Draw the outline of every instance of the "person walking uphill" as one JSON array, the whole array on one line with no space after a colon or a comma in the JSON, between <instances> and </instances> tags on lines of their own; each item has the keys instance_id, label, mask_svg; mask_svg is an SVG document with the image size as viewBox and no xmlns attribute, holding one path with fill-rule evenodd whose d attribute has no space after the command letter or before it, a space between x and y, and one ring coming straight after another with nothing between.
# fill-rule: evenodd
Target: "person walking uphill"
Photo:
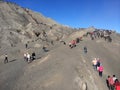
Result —
<instances>
[{"instance_id":1,"label":"person walking uphill","mask_svg":"<svg viewBox=\"0 0 120 90\"><path fill-rule=\"evenodd\" d=\"M84 53L87 53L87 48L88 47L84 46Z\"/></svg>"},{"instance_id":2,"label":"person walking uphill","mask_svg":"<svg viewBox=\"0 0 120 90\"><path fill-rule=\"evenodd\" d=\"M5 55L4 64L8 63L8 58L7 54Z\"/></svg>"},{"instance_id":3,"label":"person walking uphill","mask_svg":"<svg viewBox=\"0 0 120 90\"><path fill-rule=\"evenodd\" d=\"M115 90L120 90L120 83L118 79L116 79L114 84Z\"/></svg>"},{"instance_id":4,"label":"person walking uphill","mask_svg":"<svg viewBox=\"0 0 120 90\"><path fill-rule=\"evenodd\" d=\"M109 90L114 90L114 84L113 77L109 76L108 75L108 80L107 78L109 85Z\"/></svg>"},{"instance_id":5,"label":"person walking uphill","mask_svg":"<svg viewBox=\"0 0 120 90\"><path fill-rule=\"evenodd\" d=\"M106 79L106 83L109 90L110 90L110 86L109 81L110 76L108 74L108 78Z\"/></svg>"},{"instance_id":6,"label":"person walking uphill","mask_svg":"<svg viewBox=\"0 0 120 90\"><path fill-rule=\"evenodd\" d=\"M96 71L97 69L97 59L95 57L92 61L93 67Z\"/></svg>"},{"instance_id":7,"label":"person walking uphill","mask_svg":"<svg viewBox=\"0 0 120 90\"><path fill-rule=\"evenodd\" d=\"M101 78L102 76L103 70L103 66L101 64L99 68L98 67L99 75Z\"/></svg>"}]
</instances>

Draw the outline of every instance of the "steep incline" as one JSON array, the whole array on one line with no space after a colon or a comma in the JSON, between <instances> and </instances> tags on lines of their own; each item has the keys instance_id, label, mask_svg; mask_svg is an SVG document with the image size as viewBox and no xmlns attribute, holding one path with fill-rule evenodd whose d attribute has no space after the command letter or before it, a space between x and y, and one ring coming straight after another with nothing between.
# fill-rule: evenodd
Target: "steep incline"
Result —
<instances>
[{"instance_id":1,"label":"steep incline","mask_svg":"<svg viewBox=\"0 0 120 90\"><path fill-rule=\"evenodd\" d=\"M59 40L72 33L73 31L73 29L59 24L53 20L44 16L43 15L26 8L23 8L13 3L5 2L0 2L0 45L2 48L5 47L15 47L17 44L22 43L24 44L28 42L33 41L37 38L42 38L42 39L44 38L42 34L44 30L47 36L47 40L50 42L51 41ZM37 37L35 33L39 33L40 34L39 37Z\"/></svg>"},{"instance_id":2,"label":"steep incline","mask_svg":"<svg viewBox=\"0 0 120 90\"><path fill-rule=\"evenodd\" d=\"M102 84L101 84L102 82L98 76L97 73L94 72L90 63L84 59L83 53L82 52L79 47L79 46L73 49L69 49L69 47L65 46L60 46L60 47L55 50L54 50L50 52L44 57L39 60L35 61L25 68L25 72L24 73L18 81L16 87L14 87L14 90L17 90L18 88L24 90L38 90L36 89L45 90L79 90L81 87L82 83L87 83L89 90L101 90L100 87L103 87L104 90L105 86ZM100 82L98 84L94 84L96 83L95 79Z\"/></svg>"},{"instance_id":3,"label":"steep incline","mask_svg":"<svg viewBox=\"0 0 120 90\"><path fill-rule=\"evenodd\" d=\"M18 55L14 54L16 57L17 55L17 60L12 59L12 52L11 55L11 60L14 60L9 63L5 65L1 62L0 71L0 77L2 78L0 82L1 86L0 87L1 90L39 90L37 89L44 90L85 90L81 88L85 85L87 85L88 90L107 90L106 83L105 85L105 80L107 77L107 75L111 75L115 74L120 80L120 72L119 74L120 66L119 68L120 61L118 60L120 57L119 55L120 51L120 43L116 41L118 41L120 38L115 34L114 33L112 37L117 37L115 38L114 38L112 43L105 42L104 40L97 39L93 41L88 38L84 38L75 48L71 49L66 45L61 44L63 43L58 43L58 46L56 46L50 49L50 51L45 53L46 54L40 53L40 49L36 49L38 59L32 63L28 64L24 62L22 57L23 53L18 53ZM98 72L93 69L92 64L91 62L94 57L100 58L102 63L104 67L103 77L102 78L98 76ZM83 53L83 47L87 45L88 51L87 55ZM34 48L29 48L28 52L29 51ZM114 39L118 39L118 40L114 40ZM71 38L76 38L74 37L73 37ZM66 41L67 43L67 38Z\"/></svg>"}]
</instances>

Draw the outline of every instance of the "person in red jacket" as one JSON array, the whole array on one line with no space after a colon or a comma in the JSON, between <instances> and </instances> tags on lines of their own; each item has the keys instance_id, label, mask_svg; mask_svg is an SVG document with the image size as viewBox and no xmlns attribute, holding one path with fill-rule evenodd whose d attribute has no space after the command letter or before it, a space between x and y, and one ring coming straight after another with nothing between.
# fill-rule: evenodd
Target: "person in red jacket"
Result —
<instances>
[{"instance_id":1,"label":"person in red jacket","mask_svg":"<svg viewBox=\"0 0 120 90\"><path fill-rule=\"evenodd\" d=\"M107 81L108 80L110 90L114 90L114 84L113 77L109 76L108 77Z\"/></svg>"},{"instance_id":2,"label":"person in red jacket","mask_svg":"<svg viewBox=\"0 0 120 90\"><path fill-rule=\"evenodd\" d=\"M102 76L103 70L103 66L101 64L99 68L98 67L99 75L101 78Z\"/></svg>"},{"instance_id":3,"label":"person in red jacket","mask_svg":"<svg viewBox=\"0 0 120 90\"><path fill-rule=\"evenodd\" d=\"M118 79L116 79L114 84L115 90L120 90L120 83Z\"/></svg>"}]
</instances>

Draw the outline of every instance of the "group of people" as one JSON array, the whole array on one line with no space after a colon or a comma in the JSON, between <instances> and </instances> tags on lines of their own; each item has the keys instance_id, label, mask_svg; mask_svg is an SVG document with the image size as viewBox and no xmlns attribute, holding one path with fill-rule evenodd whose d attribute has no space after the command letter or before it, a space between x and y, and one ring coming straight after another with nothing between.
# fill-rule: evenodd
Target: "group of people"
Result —
<instances>
[{"instance_id":1,"label":"group of people","mask_svg":"<svg viewBox=\"0 0 120 90\"><path fill-rule=\"evenodd\" d=\"M34 51L31 55L27 52L28 53L24 53L24 60L29 63L36 59L36 55Z\"/></svg>"},{"instance_id":2,"label":"group of people","mask_svg":"<svg viewBox=\"0 0 120 90\"><path fill-rule=\"evenodd\" d=\"M69 46L72 50L72 48L77 46L75 45L80 42L81 40L82 42L82 37L79 37L69 42Z\"/></svg>"},{"instance_id":3,"label":"group of people","mask_svg":"<svg viewBox=\"0 0 120 90\"><path fill-rule=\"evenodd\" d=\"M93 40L96 38L103 38L105 41L112 42L112 39L110 35L112 34L112 31L110 30L94 30L96 31L88 32L82 36L87 37L89 35L92 41Z\"/></svg>"},{"instance_id":4,"label":"group of people","mask_svg":"<svg viewBox=\"0 0 120 90\"><path fill-rule=\"evenodd\" d=\"M118 79L117 79L115 75L111 76L109 74L107 80L106 78L106 83L109 90L120 90L120 83ZM99 72L99 76L102 77L102 74L104 69L101 63L101 60L98 58L94 58L92 61L93 67L95 70Z\"/></svg>"},{"instance_id":5,"label":"group of people","mask_svg":"<svg viewBox=\"0 0 120 90\"><path fill-rule=\"evenodd\" d=\"M107 80L106 78L106 83L109 90L120 90L120 83L118 79L117 79L115 75L111 76L109 74Z\"/></svg>"},{"instance_id":6,"label":"group of people","mask_svg":"<svg viewBox=\"0 0 120 90\"><path fill-rule=\"evenodd\" d=\"M95 70L99 72L99 76L102 77L103 70L103 66L100 59L98 58L94 58L92 61L93 67Z\"/></svg>"}]
</instances>

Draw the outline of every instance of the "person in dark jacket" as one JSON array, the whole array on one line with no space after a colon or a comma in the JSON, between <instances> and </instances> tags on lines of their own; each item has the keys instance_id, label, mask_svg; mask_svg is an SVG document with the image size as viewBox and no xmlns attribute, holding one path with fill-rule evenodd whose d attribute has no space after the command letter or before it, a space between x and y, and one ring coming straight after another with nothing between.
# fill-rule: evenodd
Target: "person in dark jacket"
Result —
<instances>
[{"instance_id":1,"label":"person in dark jacket","mask_svg":"<svg viewBox=\"0 0 120 90\"><path fill-rule=\"evenodd\" d=\"M87 53L87 48L88 47L84 46L84 53Z\"/></svg>"},{"instance_id":2,"label":"person in dark jacket","mask_svg":"<svg viewBox=\"0 0 120 90\"><path fill-rule=\"evenodd\" d=\"M32 54L32 60L35 60L36 59L36 55L34 51Z\"/></svg>"},{"instance_id":3,"label":"person in dark jacket","mask_svg":"<svg viewBox=\"0 0 120 90\"><path fill-rule=\"evenodd\" d=\"M107 80L106 78L106 83L109 90L110 90L110 85L108 79L110 78L109 74Z\"/></svg>"},{"instance_id":4,"label":"person in dark jacket","mask_svg":"<svg viewBox=\"0 0 120 90\"><path fill-rule=\"evenodd\" d=\"M7 54L5 55L4 64L8 63L8 58Z\"/></svg>"}]
</instances>

